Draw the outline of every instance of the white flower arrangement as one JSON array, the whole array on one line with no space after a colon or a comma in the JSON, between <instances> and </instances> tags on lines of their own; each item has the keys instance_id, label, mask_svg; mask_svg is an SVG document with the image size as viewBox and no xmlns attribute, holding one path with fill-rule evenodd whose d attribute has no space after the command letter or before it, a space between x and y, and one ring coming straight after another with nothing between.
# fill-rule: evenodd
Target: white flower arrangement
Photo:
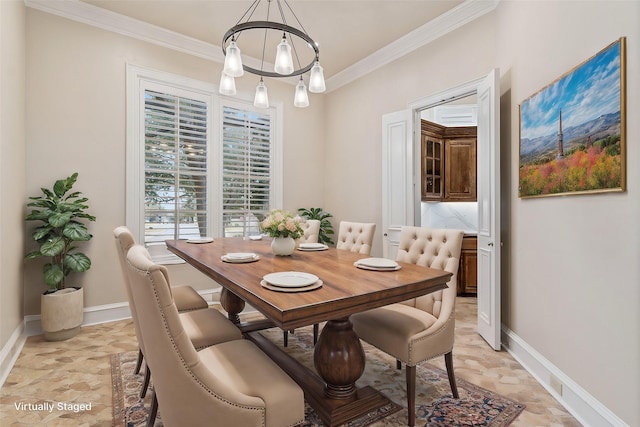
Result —
<instances>
[{"instance_id":1,"label":"white flower arrangement","mask_svg":"<svg viewBox=\"0 0 640 427\"><path fill-rule=\"evenodd\" d=\"M292 237L293 239L297 239L304 233L300 225L300 217L295 217L289 212L281 209L271 210L265 219L260 223L262 231L272 237Z\"/></svg>"}]
</instances>

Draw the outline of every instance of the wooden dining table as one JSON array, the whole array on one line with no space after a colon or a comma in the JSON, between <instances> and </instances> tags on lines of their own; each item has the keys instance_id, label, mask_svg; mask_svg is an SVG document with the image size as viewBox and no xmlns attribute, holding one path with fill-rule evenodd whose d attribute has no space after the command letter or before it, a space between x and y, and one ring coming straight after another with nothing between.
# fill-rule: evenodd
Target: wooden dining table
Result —
<instances>
[{"instance_id":1,"label":"wooden dining table","mask_svg":"<svg viewBox=\"0 0 640 427\"><path fill-rule=\"evenodd\" d=\"M168 249L222 286L220 301L230 318L243 332L245 337L253 341L304 389L306 401L314 408L321 419L329 426L341 425L389 403L388 398L371 386L359 387L355 384L365 370L365 353L349 319L350 315L370 309L404 301L446 288L452 273L400 262L398 270L376 271L355 267L354 262L370 256L332 248L320 251L308 251L296 250L291 256L275 256L270 249L271 239L251 240L240 238L217 238L213 242L200 244L179 240L166 240ZM326 321L314 350L314 372L293 359L280 348L260 334L260 330L276 326L284 330L290 330ZM282 292L265 288L260 284L265 275L278 272L302 272L317 276L323 283L319 288L303 292ZM221 259L227 253L256 253L257 258L254 262L240 263L225 262ZM264 315L264 319L252 322L243 322L239 315L245 307L245 302Z\"/></svg>"}]
</instances>

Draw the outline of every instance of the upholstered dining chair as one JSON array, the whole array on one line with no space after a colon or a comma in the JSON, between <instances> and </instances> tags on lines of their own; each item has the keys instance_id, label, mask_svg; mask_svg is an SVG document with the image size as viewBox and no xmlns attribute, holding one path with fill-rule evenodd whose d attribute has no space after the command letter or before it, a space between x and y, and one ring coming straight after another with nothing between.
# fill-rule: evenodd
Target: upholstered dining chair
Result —
<instances>
[{"instance_id":1,"label":"upholstered dining chair","mask_svg":"<svg viewBox=\"0 0 640 427\"><path fill-rule=\"evenodd\" d=\"M401 362L406 364L407 395L409 426L415 426L415 399L416 365L431 358L444 355L450 385L454 398L459 398L453 368L452 350L454 342L455 320L454 316L456 293L456 275L458 268L463 235L463 230L402 227L399 239L399 248L396 260L451 272L453 276L447 284L447 289L442 290L403 302L351 315L352 326L360 338L396 358L399 366Z\"/></svg>"},{"instance_id":2,"label":"upholstered dining chair","mask_svg":"<svg viewBox=\"0 0 640 427\"><path fill-rule=\"evenodd\" d=\"M187 286L169 288L177 310L179 310L178 301L187 309L178 313L189 338L198 350L219 343L243 338L240 330L217 310L213 308L207 308L194 309L196 300L189 291L176 293L186 298L177 299L175 289L190 288L199 297L196 291ZM147 353L145 349L144 340L140 331L136 306L133 300L127 270L126 256L130 248L135 245L134 237L127 227L121 226L114 229L114 234L118 256L121 266L126 291L128 298L136 335L139 345L138 360L134 373L139 373L142 361ZM150 382L151 369L147 366L143 383L139 397L144 398ZM150 417L155 418L156 401L154 399ZM151 259L148 252L144 252L147 258Z\"/></svg>"},{"instance_id":3,"label":"upholstered dining chair","mask_svg":"<svg viewBox=\"0 0 640 427\"><path fill-rule=\"evenodd\" d=\"M369 255L371 251L376 225L375 223L365 223L341 221L339 225L339 231L335 249L346 250L362 254ZM313 324L313 342L316 343L319 335L319 324ZM284 346L286 347L288 343L288 334L286 330L284 333Z\"/></svg>"},{"instance_id":4,"label":"upholstered dining chair","mask_svg":"<svg viewBox=\"0 0 640 427\"><path fill-rule=\"evenodd\" d=\"M184 325L173 301L167 267L155 264L147 256L146 249L140 245L133 245L127 253L127 271L133 299L137 312L139 326L147 351L144 358L154 373L154 395L162 411L162 424L168 427L209 425L213 423L217 426L256 426L277 427L298 425L304 421L304 397L301 388L267 356L248 340L232 340L197 351L185 330Z\"/></svg>"},{"instance_id":5,"label":"upholstered dining chair","mask_svg":"<svg viewBox=\"0 0 640 427\"><path fill-rule=\"evenodd\" d=\"M318 243L319 239L320 225L321 224L319 220L308 219L305 221L301 221L300 225L304 232L302 236L299 239L299 243Z\"/></svg>"},{"instance_id":6,"label":"upholstered dining chair","mask_svg":"<svg viewBox=\"0 0 640 427\"><path fill-rule=\"evenodd\" d=\"M361 223L357 222L341 221L339 225L339 230L336 245L336 249L347 250L364 254L370 254L374 235L376 227L376 223Z\"/></svg>"}]
</instances>

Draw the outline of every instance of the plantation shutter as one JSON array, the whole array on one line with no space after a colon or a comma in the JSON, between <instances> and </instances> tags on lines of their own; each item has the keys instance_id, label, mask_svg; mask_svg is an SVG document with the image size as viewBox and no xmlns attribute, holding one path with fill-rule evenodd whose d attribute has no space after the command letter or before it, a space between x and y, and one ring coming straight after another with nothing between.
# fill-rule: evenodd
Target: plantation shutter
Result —
<instances>
[{"instance_id":1,"label":"plantation shutter","mask_svg":"<svg viewBox=\"0 0 640 427\"><path fill-rule=\"evenodd\" d=\"M259 233L259 222L270 209L272 186L272 164L271 160L272 144L272 115L224 105L222 109L223 146L222 196L223 200L223 228L225 237L243 236Z\"/></svg>"},{"instance_id":2,"label":"plantation shutter","mask_svg":"<svg viewBox=\"0 0 640 427\"><path fill-rule=\"evenodd\" d=\"M156 242L163 242L167 239L185 239L203 237L209 235L207 228L208 185L207 138L207 102L146 89L144 93L144 174L145 178L144 191L144 241L147 246Z\"/></svg>"}]
</instances>

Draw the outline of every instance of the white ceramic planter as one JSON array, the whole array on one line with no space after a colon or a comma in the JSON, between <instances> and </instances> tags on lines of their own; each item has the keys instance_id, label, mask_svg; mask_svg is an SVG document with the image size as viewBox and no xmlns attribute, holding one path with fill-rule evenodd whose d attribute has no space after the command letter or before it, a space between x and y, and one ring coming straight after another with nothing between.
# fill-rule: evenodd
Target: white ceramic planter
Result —
<instances>
[{"instance_id":1,"label":"white ceramic planter","mask_svg":"<svg viewBox=\"0 0 640 427\"><path fill-rule=\"evenodd\" d=\"M83 288L78 289L72 288L66 288L53 293L41 295L41 325L46 339L50 341L60 341L68 339L74 336L80 331L80 327L83 321Z\"/></svg>"},{"instance_id":2,"label":"white ceramic planter","mask_svg":"<svg viewBox=\"0 0 640 427\"><path fill-rule=\"evenodd\" d=\"M274 254L280 256L287 256L293 254L296 244L295 240L291 237L277 237L272 239L271 247Z\"/></svg>"}]
</instances>

